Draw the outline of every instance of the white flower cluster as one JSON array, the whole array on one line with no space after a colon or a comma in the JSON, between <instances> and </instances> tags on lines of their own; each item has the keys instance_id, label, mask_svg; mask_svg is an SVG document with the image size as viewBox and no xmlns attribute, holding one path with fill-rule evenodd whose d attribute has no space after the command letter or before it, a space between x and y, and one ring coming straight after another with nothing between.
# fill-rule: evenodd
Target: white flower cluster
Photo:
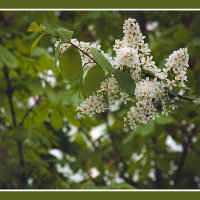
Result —
<instances>
[{"instance_id":1,"label":"white flower cluster","mask_svg":"<svg viewBox=\"0 0 200 200\"><path fill-rule=\"evenodd\" d=\"M135 93L134 93L136 98L138 102L143 105L147 105L152 103L152 101L157 102L162 99L163 99L164 91L163 83L158 81L157 78L152 79L154 80L149 80L149 77L145 78L147 79L142 79L138 82L136 84Z\"/></svg>"},{"instance_id":2,"label":"white flower cluster","mask_svg":"<svg viewBox=\"0 0 200 200\"><path fill-rule=\"evenodd\" d=\"M87 115L91 116L96 113L100 113L105 111L109 109L111 109L119 103L122 102L125 104L130 100L129 96L125 93L124 92L120 92L118 84L115 78L114 77L110 77L108 78L107 78L102 82L99 90L98 90L96 95L94 94L88 97L77 109L78 115L80 116Z\"/></svg>"},{"instance_id":3,"label":"white flower cluster","mask_svg":"<svg viewBox=\"0 0 200 200\"><path fill-rule=\"evenodd\" d=\"M96 48L110 61L114 68L128 71L131 77L135 82L136 86L134 94L135 98L135 101L127 94L122 91L119 87L116 79L112 76L105 79L102 83L98 91L84 101L77 109L78 114L82 116L85 114L91 116L96 113L100 113L109 109L113 106L118 105L123 102L125 104L129 101L135 102L128 112L126 117L124 119L125 124L130 126L131 129L136 128L138 123L146 124L150 120L154 119L160 115L167 115L177 107L174 103L177 99L176 98L172 99L168 96L168 92L178 88L181 89L186 87L185 83L187 80L186 71L189 65L188 66L189 57L186 48L182 48L172 53L167 60L166 64L162 70L156 66L147 43L144 42L145 36L142 35L139 24L133 19L130 18L124 21L123 30L124 36L122 40L116 39L113 48L115 54L115 58L105 53L101 50L101 46L94 43L84 42L80 42L76 39L72 39L71 43L79 48L83 61L83 65L95 66L95 62L91 58L92 56L89 48ZM60 45L61 53L65 51L71 44L65 43ZM54 45L58 46L59 42Z\"/></svg>"},{"instance_id":4,"label":"white flower cluster","mask_svg":"<svg viewBox=\"0 0 200 200\"><path fill-rule=\"evenodd\" d=\"M179 87L186 88L185 82L187 81L186 71L189 66L188 63L189 59L188 52L187 48L182 48L178 50L173 52L169 57L167 60L167 64L166 62L165 67L163 70L169 76L173 76L173 80L167 79L167 82L166 87L168 87L170 91L174 89L174 87Z\"/></svg>"},{"instance_id":5,"label":"white flower cluster","mask_svg":"<svg viewBox=\"0 0 200 200\"><path fill-rule=\"evenodd\" d=\"M91 117L93 115L97 113L99 113L103 112L107 110L107 105L105 100L103 96L104 95L99 94L97 95L92 95L87 98L76 110L77 111L79 116L83 116L83 114L85 114Z\"/></svg>"},{"instance_id":6,"label":"white flower cluster","mask_svg":"<svg viewBox=\"0 0 200 200\"><path fill-rule=\"evenodd\" d=\"M150 55L151 50L149 49L148 44L144 42L144 40L145 36L142 35L139 24L137 23L135 19L130 18L126 20L123 26L123 30L124 36L122 40L116 40L112 50L114 50L116 54L116 58L114 63L116 68L123 69L126 67L130 68L130 72L133 79L137 81L141 78L142 70L150 71L152 73L157 77L161 79L162 79L166 78L165 73L161 72L161 70L156 67L154 61L152 61L153 57L151 56Z\"/></svg>"},{"instance_id":7,"label":"white flower cluster","mask_svg":"<svg viewBox=\"0 0 200 200\"><path fill-rule=\"evenodd\" d=\"M164 86L163 82L159 81L155 77L153 80L149 80L148 76L146 79L142 79L136 83L135 93L134 94L136 98L137 101L136 106L132 106L130 110L127 114L127 117L124 118L125 122L125 124L129 125L132 130L136 127L136 124L141 123L145 124L149 121L159 116L157 107L160 105L162 106L163 112L162 114L168 114L168 111L165 106L167 97L165 93L164 92Z\"/></svg>"}]
</instances>

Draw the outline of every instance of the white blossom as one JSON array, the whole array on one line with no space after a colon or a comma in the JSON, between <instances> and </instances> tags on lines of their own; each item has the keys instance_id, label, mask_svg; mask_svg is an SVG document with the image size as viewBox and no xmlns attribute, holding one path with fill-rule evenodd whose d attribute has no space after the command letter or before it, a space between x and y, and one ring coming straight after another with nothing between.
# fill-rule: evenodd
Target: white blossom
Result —
<instances>
[{"instance_id":1,"label":"white blossom","mask_svg":"<svg viewBox=\"0 0 200 200\"><path fill-rule=\"evenodd\" d=\"M120 68L122 71L125 66L129 68L136 68L139 64L139 56L137 50L133 48L129 47L123 47L125 48L121 48L117 51L116 58L116 68Z\"/></svg>"},{"instance_id":2,"label":"white blossom","mask_svg":"<svg viewBox=\"0 0 200 200\"><path fill-rule=\"evenodd\" d=\"M165 68L163 69L167 75L172 75L174 79L174 80L167 79L167 82L166 87L169 87L170 90L178 86L182 88L186 88L185 82L187 81L186 71L189 66L188 62L189 60L188 52L187 48L180 48L179 50L175 51L171 54L167 60L166 65L165 63Z\"/></svg>"},{"instance_id":3,"label":"white blossom","mask_svg":"<svg viewBox=\"0 0 200 200\"><path fill-rule=\"evenodd\" d=\"M77 111L79 116L83 116L84 114L90 116L90 117L95 114L98 113L100 113L106 111L108 108L104 98L103 95L97 94L99 95L92 95L87 98L76 110Z\"/></svg>"},{"instance_id":4,"label":"white blossom","mask_svg":"<svg viewBox=\"0 0 200 200\"><path fill-rule=\"evenodd\" d=\"M164 94L164 90L163 83L157 80L156 78L152 80L149 80L149 78L147 78L139 81L136 85L135 92L135 96L139 103L144 105L151 104L154 102L152 101L156 102L162 99Z\"/></svg>"},{"instance_id":5,"label":"white blossom","mask_svg":"<svg viewBox=\"0 0 200 200\"><path fill-rule=\"evenodd\" d=\"M124 119L124 123L132 129L136 128L138 124L146 124L148 121L153 120L161 115L167 115L178 107L175 103L176 99L168 95L168 92L178 88L179 89L185 89L187 78L186 73L188 66L189 57L187 52L187 48L182 48L172 53L166 61L165 65L162 69L158 67L153 59L148 43L144 43L145 36L143 36L139 25L135 19L128 18L123 25L123 36L122 40L116 39L114 45L113 44L114 57L110 53L105 53L97 43L85 42L79 41L76 39L71 39L71 44L58 41L55 44L56 49L60 44L60 51L63 52L72 45L76 46L79 50L81 55L83 66L95 66L96 64L92 58L92 55L90 49L95 48L101 52L114 68L121 70L126 70L134 81L136 86L133 90L134 93L132 97L120 89L117 81L113 75L109 75L100 85L100 88L85 100L77 109L78 114L81 116L87 115L91 116L95 114L111 110L113 106L118 107L122 104L127 104L129 101L132 105Z\"/></svg>"}]
</instances>

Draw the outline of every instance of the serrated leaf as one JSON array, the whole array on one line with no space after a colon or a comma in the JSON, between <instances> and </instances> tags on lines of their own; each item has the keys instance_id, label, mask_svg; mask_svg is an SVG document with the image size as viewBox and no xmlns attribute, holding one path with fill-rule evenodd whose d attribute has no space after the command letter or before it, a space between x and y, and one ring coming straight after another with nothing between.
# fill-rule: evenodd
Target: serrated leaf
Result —
<instances>
[{"instance_id":1,"label":"serrated leaf","mask_svg":"<svg viewBox=\"0 0 200 200\"><path fill-rule=\"evenodd\" d=\"M81 76L83 70L82 65L82 61L81 56L78 50L72 46L71 46L62 54L61 55L60 60L60 64L59 64L61 72L64 78L70 82L74 81L75 80L79 77Z\"/></svg>"},{"instance_id":2,"label":"serrated leaf","mask_svg":"<svg viewBox=\"0 0 200 200\"><path fill-rule=\"evenodd\" d=\"M58 35L62 42L70 42L73 35L73 31L68 30L64 28L57 28L59 29L55 29L55 33Z\"/></svg>"},{"instance_id":3,"label":"serrated leaf","mask_svg":"<svg viewBox=\"0 0 200 200\"><path fill-rule=\"evenodd\" d=\"M3 64L8 67L17 67L18 65L18 61L17 59L9 50L2 46L0 46L1 61L2 63Z\"/></svg>"},{"instance_id":4,"label":"serrated leaf","mask_svg":"<svg viewBox=\"0 0 200 200\"><path fill-rule=\"evenodd\" d=\"M134 92L135 87L135 83L128 73L126 72L124 72L120 70L115 70L114 75L116 79L121 90L128 94L128 95L132 96Z\"/></svg>"},{"instance_id":5,"label":"serrated leaf","mask_svg":"<svg viewBox=\"0 0 200 200\"><path fill-rule=\"evenodd\" d=\"M40 32L44 31L45 27L43 25L39 24L35 23L37 22L32 22L28 28L27 32Z\"/></svg>"},{"instance_id":6,"label":"serrated leaf","mask_svg":"<svg viewBox=\"0 0 200 200\"><path fill-rule=\"evenodd\" d=\"M62 117L60 113L57 108L54 108L52 113L51 116L51 123L53 127L57 130L61 129L63 125Z\"/></svg>"},{"instance_id":7,"label":"serrated leaf","mask_svg":"<svg viewBox=\"0 0 200 200\"><path fill-rule=\"evenodd\" d=\"M97 91L100 87L101 82L104 80L105 74L104 70L99 66L98 65L96 66L91 67L87 73L86 77L85 78L84 89L84 93L86 97L90 96L93 93Z\"/></svg>"},{"instance_id":8,"label":"serrated leaf","mask_svg":"<svg viewBox=\"0 0 200 200\"><path fill-rule=\"evenodd\" d=\"M93 58L98 64L100 66L109 73L113 73L114 71L114 69L110 62L96 49L95 48L91 48L90 50L92 54Z\"/></svg>"},{"instance_id":9,"label":"serrated leaf","mask_svg":"<svg viewBox=\"0 0 200 200\"><path fill-rule=\"evenodd\" d=\"M31 56L35 48L41 39L45 34L46 33L43 33L37 37L33 43L30 50L30 51Z\"/></svg>"},{"instance_id":10,"label":"serrated leaf","mask_svg":"<svg viewBox=\"0 0 200 200\"><path fill-rule=\"evenodd\" d=\"M47 118L49 113L49 109L50 107L49 103L46 103L38 107L36 111L37 111L36 117L37 116L35 119L36 120L35 123L38 124L42 124Z\"/></svg>"}]
</instances>

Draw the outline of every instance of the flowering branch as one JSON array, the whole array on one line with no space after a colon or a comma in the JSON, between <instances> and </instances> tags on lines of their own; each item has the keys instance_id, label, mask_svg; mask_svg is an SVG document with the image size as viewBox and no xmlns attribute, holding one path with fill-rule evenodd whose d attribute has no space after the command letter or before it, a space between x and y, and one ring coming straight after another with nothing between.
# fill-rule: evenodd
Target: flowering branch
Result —
<instances>
[{"instance_id":1,"label":"flowering branch","mask_svg":"<svg viewBox=\"0 0 200 200\"><path fill-rule=\"evenodd\" d=\"M101 82L95 83L99 89L93 92L77 109L78 115L82 116L87 115L91 116L97 113L101 113L110 110L119 109L121 104L132 103L132 106L124 118L124 124L128 126L132 129L135 129L139 123L145 124L149 121L154 119L162 115L167 115L178 107L174 103L177 98L191 102L197 103L198 100L180 95L173 92L183 89L187 89L186 84L187 78L186 73L189 66L188 62L189 58L187 48L180 48L179 50L175 51L166 59L166 63L163 69L159 69L153 60L153 57L147 43L144 42L145 37L142 33L139 25L135 19L130 18L124 21L123 30L124 37L120 40L118 38L113 46L114 57L103 51L100 45L94 43L78 41L77 39L72 39L72 31L64 29L56 29L54 34L47 31L41 26L37 26L36 30L41 30L46 34L59 38L59 41L55 42L56 53L58 49L61 54L62 61L68 59L72 53L69 51L62 55L71 46L75 47L80 54L76 54L77 58L70 62L71 64L67 66L63 64L63 68L69 67L63 74L76 69L70 69L70 65L74 63L79 73L74 78L80 77L81 80L84 66L93 67L100 66L103 70L107 71L108 77L105 78L105 73L104 78L100 78ZM173 99L168 99L168 94L174 95ZM76 65L77 59L81 60L80 65ZM68 80L73 78L67 76ZM97 72L95 75L100 76ZM67 58L63 57L67 54ZM90 84L94 84L95 80Z\"/></svg>"},{"instance_id":2,"label":"flowering branch","mask_svg":"<svg viewBox=\"0 0 200 200\"><path fill-rule=\"evenodd\" d=\"M95 63L97 64L97 63L93 58L93 57L88 54L88 53L84 51L80 48L71 42L66 42L69 44L73 46L78 49L78 50L89 58ZM87 64L91 63L92 62L88 62Z\"/></svg>"}]
</instances>

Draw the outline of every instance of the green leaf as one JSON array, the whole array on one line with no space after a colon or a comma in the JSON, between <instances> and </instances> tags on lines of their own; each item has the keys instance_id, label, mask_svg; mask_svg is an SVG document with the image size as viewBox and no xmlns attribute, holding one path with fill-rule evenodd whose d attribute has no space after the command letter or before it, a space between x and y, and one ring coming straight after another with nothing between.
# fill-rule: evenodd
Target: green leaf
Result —
<instances>
[{"instance_id":1,"label":"green leaf","mask_svg":"<svg viewBox=\"0 0 200 200\"><path fill-rule=\"evenodd\" d=\"M142 161L144 160L145 156L144 155L136 161L132 162L134 163L130 165L128 169L128 172L131 174L133 174L135 171L136 170L140 167Z\"/></svg>"},{"instance_id":2,"label":"green leaf","mask_svg":"<svg viewBox=\"0 0 200 200\"><path fill-rule=\"evenodd\" d=\"M45 34L46 33L43 33L37 37L33 43L30 50L30 51L31 56L33 52L38 43Z\"/></svg>"},{"instance_id":3,"label":"green leaf","mask_svg":"<svg viewBox=\"0 0 200 200\"><path fill-rule=\"evenodd\" d=\"M60 64L60 69L62 74L64 78L70 82L74 81L75 80L81 76L83 70L82 65L82 61L81 56L78 50L72 46L70 46L62 55L61 53Z\"/></svg>"},{"instance_id":4,"label":"green leaf","mask_svg":"<svg viewBox=\"0 0 200 200\"><path fill-rule=\"evenodd\" d=\"M134 92L135 87L135 83L128 73L126 72L124 72L120 70L115 70L114 75L117 81L119 86L121 89L123 91L129 95L132 96Z\"/></svg>"},{"instance_id":5,"label":"green leaf","mask_svg":"<svg viewBox=\"0 0 200 200\"><path fill-rule=\"evenodd\" d=\"M73 35L73 31L68 30L64 28L57 28L59 29L55 29L55 33L58 35L62 42L70 42Z\"/></svg>"},{"instance_id":6,"label":"green leaf","mask_svg":"<svg viewBox=\"0 0 200 200\"><path fill-rule=\"evenodd\" d=\"M53 68L53 58L48 54L42 54L44 55L40 56L39 63L39 67L41 70L45 69L49 69Z\"/></svg>"},{"instance_id":7,"label":"green leaf","mask_svg":"<svg viewBox=\"0 0 200 200\"><path fill-rule=\"evenodd\" d=\"M130 133L127 137L124 138L126 139L123 139L122 143L125 145L130 142L134 139L135 135L134 133ZM121 124L120 123L120 125L121 125Z\"/></svg>"},{"instance_id":8,"label":"green leaf","mask_svg":"<svg viewBox=\"0 0 200 200\"><path fill-rule=\"evenodd\" d=\"M38 126L38 124L42 124L47 118L49 113L50 105L47 101L46 103L41 105L37 107L36 112L36 116L38 116L34 118L35 120L35 122Z\"/></svg>"},{"instance_id":9,"label":"green leaf","mask_svg":"<svg viewBox=\"0 0 200 200\"><path fill-rule=\"evenodd\" d=\"M153 133L153 132L155 128L155 122L156 121L153 120L149 121L147 124L143 125L145 124L140 124L135 130L135 134L138 134L142 136L146 136L152 133Z\"/></svg>"},{"instance_id":10,"label":"green leaf","mask_svg":"<svg viewBox=\"0 0 200 200\"><path fill-rule=\"evenodd\" d=\"M105 70L109 73L113 73L114 71L114 69L110 62L96 49L95 48L91 48L90 50L92 54L94 60Z\"/></svg>"},{"instance_id":11,"label":"green leaf","mask_svg":"<svg viewBox=\"0 0 200 200\"><path fill-rule=\"evenodd\" d=\"M32 56L37 57L39 57L45 54L47 54L47 52L45 48L38 46L36 46L34 51L32 52Z\"/></svg>"},{"instance_id":12,"label":"green leaf","mask_svg":"<svg viewBox=\"0 0 200 200\"><path fill-rule=\"evenodd\" d=\"M91 95L93 93L98 89L99 89L101 82L104 80L105 74L104 70L99 66L98 65L96 66L91 67L87 73L86 77L85 78L85 82L83 88L84 86L84 93L86 96L87 97Z\"/></svg>"},{"instance_id":13,"label":"green leaf","mask_svg":"<svg viewBox=\"0 0 200 200\"><path fill-rule=\"evenodd\" d=\"M81 125L80 121L77 117L77 114L74 107L69 107L71 108L67 107L69 108L64 107L62 110L63 111L63 115L66 117L68 122L73 125L77 127L80 127Z\"/></svg>"},{"instance_id":14,"label":"green leaf","mask_svg":"<svg viewBox=\"0 0 200 200\"><path fill-rule=\"evenodd\" d=\"M18 61L17 59L9 50L2 46L0 46L0 53L1 51L0 55L0 59L2 64L1 65L3 64L7 66L8 67L17 67L18 65Z\"/></svg>"},{"instance_id":15,"label":"green leaf","mask_svg":"<svg viewBox=\"0 0 200 200\"><path fill-rule=\"evenodd\" d=\"M37 22L32 22L29 27L27 31L28 32L40 32L44 31L45 27L43 25L39 24L35 23Z\"/></svg>"},{"instance_id":16,"label":"green leaf","mask_svg":"<svg viewBox=\"0 0 200 200\"><path fill-rule=\"evenodd\" d=\"M78 133L74 139L74 141L72 142L79 144L83 147L87 147L87 143L85 139L82 135L81 133Z\"/></svg>"},{"instance_id":17,"label":"green leaf","mask_svg":"<svg viewBox=\"0 0 200 200\"><path fill-rule=\"evenodd\" d=\"M157 124L162 125L171 124L175 124L176 122L176 120L169 116L162 116L158 118L157 117L156 122Z\"/></svg>"},{"instance_id":18,"label":"green leaf","mask_svg":"<svg viewBox=\"0 0 200 200\"><path fill-rule=\"evenodd\" d=\"M60 101L60 96L50 87L46 87L46 93L50 101L55 105L57 105Z\"/></svg>"},{"instance_id":19,"label":"green leaf","mask_svg":"<svg viewBox=\"0 0 200 200\"><path fill-rule=\"evenodd\" d=\"M28 130L26 128L22 127L17 127L13 130L14 132L14 138L19 141L21 141L28 137Z\"/></svg>"},{"instance_id":20,"label":"green leaf","mask_svg":"<svg viewBox=\"0 0 200 200\"><path fill-rule=\"evenodd\" d=\"M191 47L192 48L200 46L200 37L195 37L195 38L190 41L192 42L189 42L187 46Z\"/></svg>"},{"instance_id":21,"label":"green leaf","mask_svg":"<svg viewBox=\"0 0 200 200\"><path fill-rule=\"evenodd\" d=\"M51 123L53 127L57 130L61 129L63 125L62 117L60 113L56 107L53 109L53 111L51 115Z\"/></svg>"}]
</instances>

